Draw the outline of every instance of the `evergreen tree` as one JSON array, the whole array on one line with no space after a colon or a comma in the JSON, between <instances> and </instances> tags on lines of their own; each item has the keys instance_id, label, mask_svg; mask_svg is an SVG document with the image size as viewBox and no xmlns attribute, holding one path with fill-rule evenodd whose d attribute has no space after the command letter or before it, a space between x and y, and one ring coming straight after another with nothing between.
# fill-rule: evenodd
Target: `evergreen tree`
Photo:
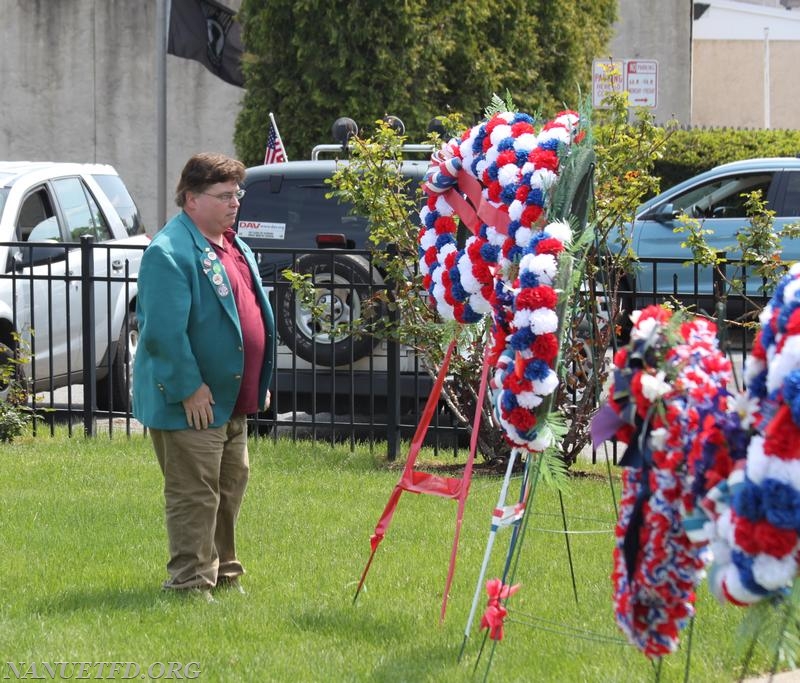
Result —
<instances>
[{"instance_id":1,"label":"evergreen tree","mask_svg":"<svg viewBox=\"0 0 800 683\"><path fill-rule=\"evenodd\" d=\"M576 0L571 3L556 3L549 0L486 0L378 2L367 0L243 0L240 15L247 54L244 68L246 91L234 138L239 156L248 166L262 162L270 112L274 113L290 159L307 159L314 144L332 142L331 125L340 116L350 116L367 132L374 130L374 122L389 113L403 119L410 141L422 141L431 118L451 112L462 112L467 123L478 122L493 93L510 94L521 111L553 113L567 104L576 105L579 92L588 93L592 59L603 54L616 12L616 0Z\"/></svg>"}]
</instances>

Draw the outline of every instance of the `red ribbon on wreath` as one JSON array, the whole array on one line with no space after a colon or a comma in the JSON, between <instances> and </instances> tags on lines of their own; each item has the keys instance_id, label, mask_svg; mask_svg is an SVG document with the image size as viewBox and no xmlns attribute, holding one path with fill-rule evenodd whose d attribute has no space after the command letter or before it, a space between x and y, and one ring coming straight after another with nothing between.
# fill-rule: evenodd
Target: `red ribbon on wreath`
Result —
<instances>
[{"instance_id":1,"label":"red ribbon on wreath","mask_svg":"<svg viewBox=\"0 0 800 683\"><path fill-rule=\"evenodd\" d=\"M500 600L506 600L519 589L520 584L516 584L512 586L506 585L499 579L491 579L487 581L486 590L489 597L487 603L487 607L482 617L480 625L480 630L489 628L489 638L493 640L502 640L504 636L504 620L508 613L507 609L500 604Z\"/></svg>"}]
</instances>

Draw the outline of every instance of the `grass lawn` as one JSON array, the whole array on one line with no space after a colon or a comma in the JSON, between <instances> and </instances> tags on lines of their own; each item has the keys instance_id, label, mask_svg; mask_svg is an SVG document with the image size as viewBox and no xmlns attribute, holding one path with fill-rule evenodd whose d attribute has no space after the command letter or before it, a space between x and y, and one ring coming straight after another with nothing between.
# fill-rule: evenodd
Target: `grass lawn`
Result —
<instances>
[{"instance_id":1,"label":"grass lawn","mask_svg":"<svg viewBox=\"0 0 800 683\"><path fill-rule=\"evenodd\" d=\"M217 592L215 604L161 592L166 556L161 475L147 437L86 439L59 435L23 439L0 448L0 483L3 505L0 521L0 643L2 678L15 678L9 663L49 679L42 662L136 662L144 675L152 663L196 663L201 681L456 681L485 679L500 681L654 681L657 671L638 651L625 644L613 620L610 579L614 507L604 468L581 467L593 476L573 477L563 499L570 529L582 532L570 536L578 597L575 601L563 533L558 495L541 485L537 489L515 579L522 586L511 602L505 638L492 652L491 640L478 658L483 637L477 625L485 603L485 593L463 658L458 656L502 478L476 475L468 499L455 576L444 624L438 619L455 523L455 501L404 493L355 606L353 593L369 553L369 537L400 474L376 451L262 439L251 443L251 479L238 528L239 555L248 570L243 582L248 594ZM736 636L744 611L716 603L701 585L691 645L691 681L736 681L746 644ZM684 681L686 637L681 651L663 661L659 681ZM488 578L500 575L510 533L498 534ZM749 671L769 669L769 654L758 646Z\"/></svg>"}]
</instances>

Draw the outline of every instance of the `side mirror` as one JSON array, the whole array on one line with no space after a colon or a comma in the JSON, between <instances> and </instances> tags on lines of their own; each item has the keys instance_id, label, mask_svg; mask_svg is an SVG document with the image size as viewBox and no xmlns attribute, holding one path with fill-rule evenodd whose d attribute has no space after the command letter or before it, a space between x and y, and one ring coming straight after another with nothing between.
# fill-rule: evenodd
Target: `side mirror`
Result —
<instances>
[{"instance_id":1,"label":"side mirror","mask_svg":"<svg viewBox=\"0 0 800 683\"><path fill-rule=\"evenodd\" d=\"M399 135L405 135L405 126L402 120L395 116L391 115L386 115L382 120Z\"/></svg>"},{"instance_id":2,"label":"side mirror","mask_svg":"<svg viewBox=\"0 0 800 683\"><path fill-rule=\"evenodd\" d=\"M22 247L14 253L13 258L14 266L15 270L20 271L25 268L47 263L52 263L66 258L67 251L62 243L52 242L53 246L49 246L47 241L43 241L34 246L30 246Z\"/></svg>"},{"instance_id":3,"label":"side mirror","mask_svg":"<svg viewBox=\"0 0 800 683\"><path fill-rule=\"evenodd\" d=\"M672 202L668 202L654 209L650 216L651 219L656 221L665 223L673 221L677 215Z\"/></svg>"},{"instance_id":4,"label":"side mirror","mask_svg":"<svg viewBox=\"0 0 800 683\"><path fill-rule=\"evenodd\" d=\"M447 134L444 124L440 117L434 117L429 121L427 128L427 133L434 133L438 134L441 138L445 138Z\"/></svg>"}]
</instances>

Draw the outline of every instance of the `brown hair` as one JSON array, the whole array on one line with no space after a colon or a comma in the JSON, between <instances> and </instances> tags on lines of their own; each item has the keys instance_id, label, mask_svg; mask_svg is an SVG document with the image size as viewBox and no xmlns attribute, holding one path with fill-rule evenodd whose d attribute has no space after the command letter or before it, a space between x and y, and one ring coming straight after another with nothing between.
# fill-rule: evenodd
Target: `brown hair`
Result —
<instances>
[{"instance_id":1,"label":"brown hair","mask_svg":"<svg viewBox=\"0 0 800 683\"><path fill-rule=\"evenodd\" d=\"M191 157L184 166L176 191L175 201L179 207L183 207L186 199L186 192L201 193L213 184L232 181L243 182L245 175L245 166L239 161L218 153L198 153Z\"/></svg>"}]
</instances>

